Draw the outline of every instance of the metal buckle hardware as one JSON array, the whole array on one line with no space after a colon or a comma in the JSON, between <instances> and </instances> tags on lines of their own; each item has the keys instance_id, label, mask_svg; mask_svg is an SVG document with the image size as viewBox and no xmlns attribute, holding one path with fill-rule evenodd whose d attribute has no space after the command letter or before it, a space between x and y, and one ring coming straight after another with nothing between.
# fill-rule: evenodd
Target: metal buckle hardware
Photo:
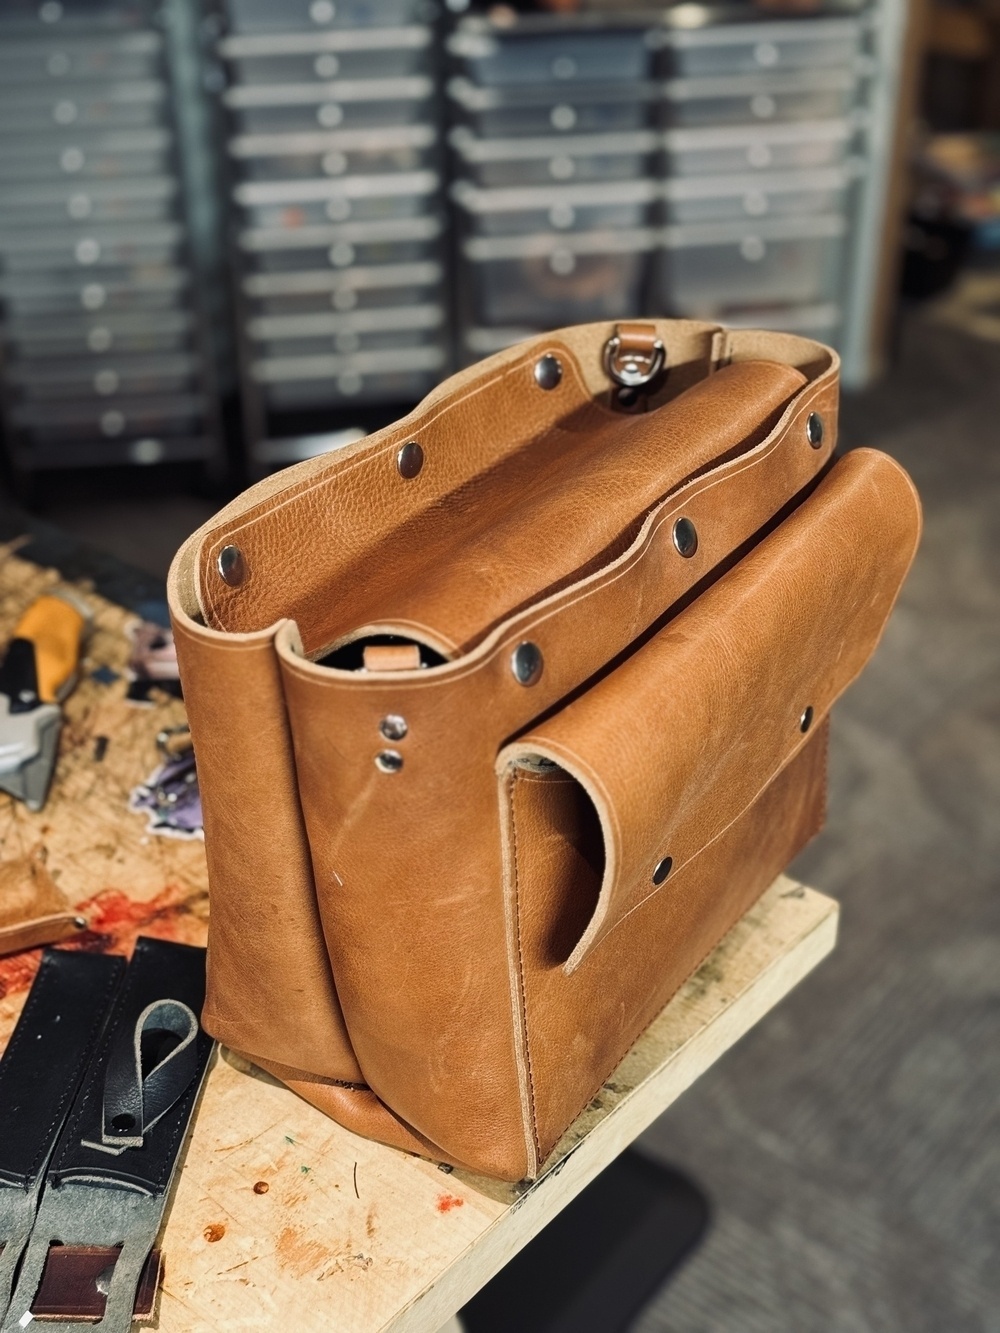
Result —
<instances>
[{"instance_id":1,"label":"metal buckle hardware","mask_svg":"<svg viewBox=\"0 0 1000 1333\"><path fill-rule=\"evenodd\" d=\"M666 360L666 352L663 342L657 338L647 347L639 348L623 339L619 331L608 340L604 350L604 367L609 377L622 388L633 389L644 387L656 380L663 371Z\"/></svg>"}]
</instances>

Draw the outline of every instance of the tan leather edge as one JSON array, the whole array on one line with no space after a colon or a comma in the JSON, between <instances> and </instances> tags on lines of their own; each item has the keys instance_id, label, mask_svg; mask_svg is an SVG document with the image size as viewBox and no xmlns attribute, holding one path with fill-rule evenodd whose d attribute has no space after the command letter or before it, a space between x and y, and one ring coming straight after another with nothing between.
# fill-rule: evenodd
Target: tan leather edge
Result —
<instances>
[{"instance_id":1,"label":"tan leather edge","mask_svg":"<svg viewBox=\"0 0 1000 1333\"><path fill-rule=\"evenodd\" d=\"M720 362L763 359L774 359L799 369L811 381L830 372L839 375L841 361L838 353L826 345L798 335L765 330L747 329L724 329L721 336Z\"/></svg>"},{"instance_id":2,"label":"tan leather edge","mask_svg":"<svg viewBox=\"0 0 1000 1333\"><path fill-rule=\"evenodd\" d=\"M303 656L300 637L287 628L294 623L287 620L275 627L275 643L279 655L291 669L310 679L350 681L358 688L396 682L430 685L454 679L460 674L478 669L526 631L526 627L557 613L563 603L586 595L593 588L622 569L641 552L652 532L664 515L680 507L693 494L712 484L727 471L751 465L782 442L793 418L798 414L804 396L818 396L836 372L836 366L831 366L797 393L770 434L754 448L698 476L688 484L673 492L651 510L632 543L616 559L579 581L535 603L502 622L469 653L436 667L416 671L379 673L375 677L318 664ZM832 441L824 444L817 457L821 464L832 454ZM804 339L798 339L809 346L820 347ZM224 632L212 631L224 638L231 637Z\"/></svg>"},{"instance_id":3,"label":"tan leather edge","mask_svg":"<svg viewBox=\"0 0 1000 1333\"><path fill-rule=\"evenodd\" d=\"M520 760L532 755L540 755L551 760L573 776L587 792L598 814L606 852L606 862L596 908L586 929L563 968L567 975L571 974L591 952L612 936L614 925L604 934L600 933L610 906L611 890L618 877L616 821L598 774L566 748L541 737L529 737L505 747L498 755L496 767L502 802L506 800L505 789L510 769ZM875 449L857 449L853 455L875 455L892 467L908 488L913 500L916 520L914 543L880 629L867 656L852 675L846 679L816 719L817 723L825 723L833 704L859 676L880 643L918 549L922 532L922 510L918 493L911 479L904 469L890 457ZM690 864L725 833L753 804L812 738L815 732L810 732L789 749L782 761L724 828L718 830L684 865Z\"/></svg>"},{"instance_id":4,"label":"tan leather edge","mask_svg":"<svg viewBox=\"0 0 1000 1333\"><path fill-rule=\"evenodd\" d=\"M514 1051L527 1162L526 1177L532 1179L537 1174L541 1149L539 1139L530 1064L523 984L523 972L518 913L516 870L513 860L514 836L514 819L509 782L500 782L501 826L505 832L501 842L503 889L503 904Z\"/></svg>"},{"instance_id":5,"label":"tan leather edge","mask_svg":"<svg viewBox=\"0 0 1000 1333\"><path fill-rule=\"evenodd\" d=\"M261 503L283 495L405 432L408 423L421 421L435 406L465 387L477 384L483 377L525 357L534 347L540 354L548 344L559 341L576 356L579 376L596 400L609 389L600 351L617 326L616 320L556 330L505 349L444 380L405 417L375 433L335 451L288 467L250 487L193 533L176 554L168 578L168 599L173 610L181 610L195 622L207 620L199 579L200 556L206 542ZM727 331L716 323L692 320L650 320L669 348L673 338L706 337L712 366L734 355L772 355L782 348L793 365L811 370L810 378L822 379L840 366L836 354L822 344L793 335L753 331Z\"/></svg>"},{"instance_id":6,"label":"tan leather edge","mask_svg":"<svg viewBox=\"0 0 1000 1333\"><path fill-rule=\"evenodd\" d=\"M79 924L83 919L74 913L56 913L0 928L0 955L15 953L59 942L82 933L87 927L87 923Z\"/></svg>"}]
</instances>

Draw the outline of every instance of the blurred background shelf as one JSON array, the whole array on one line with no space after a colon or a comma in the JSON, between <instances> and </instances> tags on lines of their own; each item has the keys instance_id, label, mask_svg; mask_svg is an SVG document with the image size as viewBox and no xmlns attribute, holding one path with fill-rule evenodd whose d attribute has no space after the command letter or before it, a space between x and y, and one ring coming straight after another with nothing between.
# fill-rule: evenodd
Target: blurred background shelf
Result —
<instances>
[{"instance_id":1,"label":"blurred background shelf","mask_svg":"<svg viewBox=\"0 0 1000 1333\"><path fill-rule=\"evenodd\" d=\"M926 142L916 212L910 209L913 112L924 70L966 59L995 70L995 20L970 0L939 12L923 0L811 0L810 4L684 3L666 5L588 0L490 5L461 0L8 0L0 13L0 398L8 470L22 483L37 470L196 461L208 485L224 492L327 441L341 441L401 415L449 372L526 335L566 322L667 314L805 332L839 348L845 386L859 389L880 375L889 351L902 257L920 285L921 247L948 251L990 235L992 160L983 144L971 185L966 147ZM986 127L1000 112L988 78L977 96ZM948 118L940 78L923 99Z\"/></svg>"}]
</instances>

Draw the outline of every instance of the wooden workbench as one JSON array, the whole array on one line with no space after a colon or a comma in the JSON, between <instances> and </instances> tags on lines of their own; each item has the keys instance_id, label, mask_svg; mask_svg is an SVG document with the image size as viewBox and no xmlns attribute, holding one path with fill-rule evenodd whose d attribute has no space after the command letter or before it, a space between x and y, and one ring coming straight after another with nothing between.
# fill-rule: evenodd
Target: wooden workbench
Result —
<instances>
[{"instance_id":1,"label":"wooden workbench","mask_svg":"<svg viewBox=\"0 0 1000 1333\"><path fill-rule=\"evenodd\" d=\"M656 1020L559 1144L540 1178L530 1185L510 1186L453 1171L358 1138L330 1121L272 1079L222 1051L214 1062L186 1151L161 1244L166 1268L153 1326L170 1333L295 1329L300 1333L374 1333L379 1330L433 1333L736 1040L795 986L834 947L838 908L831 900L782 876L721 944ZM182 704L163 698L146 708L124 702L128 613L90 593L96 617L81 684L68 703L57 778L45 811L36 815L0 796L0 890L28 874L44 877L90 924L70 946L128 952L138 932L201 944L207 925L207 883L202 843L150 835L144 817L127 810L128 793L156 767L155 733L183 719ZM25 605L59 578L0 549L0 637L6 640ZM37 966L37 953L0 959L0 1045L5 1043Z\"/></svg>"}]
</instances>

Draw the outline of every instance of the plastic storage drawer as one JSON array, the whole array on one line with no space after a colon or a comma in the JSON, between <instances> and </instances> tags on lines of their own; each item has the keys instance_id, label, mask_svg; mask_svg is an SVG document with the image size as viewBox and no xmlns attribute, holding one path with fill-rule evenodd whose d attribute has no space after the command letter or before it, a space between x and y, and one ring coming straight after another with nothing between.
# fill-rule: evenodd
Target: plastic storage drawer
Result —
<instances>
[{"instance_id":1,"label":"plastic storage drawer","mask_svg":"<svg viewBox=\"0 0 1000 1333\"><path fill-rule=\"evenodd\" d=\"M627 181L650 175L656 171L660 138L654 130L641 130L623 134L543 136L522 139L479 139L463 126L451 131L450 142L464 173L477 185L487 188L502 188L514 186L574 182Z\"/></svg>"},{"instance_id":2,"label":"plastic storage drawer","mask_svg":"<svg viewBox=\"0 0 1000 1333\"><path fill-rule=\"evenodd\" d=\"M226 0L230 29L235 32L266 32L321 31L325 29L386 26L403 26L432 20L436 15L436 6L428 0Z\"/></svg>"},{"instance_id":3,"label":"plastic storage drawer","mask_svg":"<svg viewBox=\"0 0 1000 1333\"><path fill-rule=\"evenodd\" d=\"M858 75L850 70L797 71L769 76L734 76L730 78L678 79L663 84L664 101L663 110L668 126L695 126L724 124L741 125L754 122L843 118L850 112L856 99Z\"/></svg>"},{"instance_id":4,"label":"plastic storage drawer","mask_svg":"<svg viewBox=\"0 0 1000 1333\"><path fill-rule=\"evenodd\" d=\"M13 142L0 142L0 181L25 183L63 180L67 181L114 180L161 174L171 168L173 138L168 130L157 128L89 133L49 133L25 135Z\"/></svg>"},{"instance_id":5,"label":"plastic storage drawer","mask_svg":"<svg viewBox=\"0 0 1000 1333\"><path fill-rule=\"evenodd\" d=\"M246 332L256 351L266 356L303 356L326 350L341 355L421 345L438 341L444 324L444 309L438 304L395 306L346 314L332 312L287 316L260 316L247 321Z\"/></svg>"},{"instance_id":6,"label":"plastic storage drawer","mask_svg":"<svg viewBox=\"0 0 1000 1333\"><path fill-rule=\"evenodd\" d=\"M229 141L229 153L241 178L245 180L292 180L411 171L431 168L437 164L440 155L439 136L435 124L417 124L331 133L315 132L292 135L239 136Z\"/></svg>"},{"instance_id":7,"label":"plastic storage drawer","mask_svg":"<svg viewBox=\"0 0 1000 1333\"><path fill-rule=\"evenodd\" d=\"M230 37L219 44L219 53L228 62L233 80L239 83L277 84L320 80L400 77L430 71L434 62L433 30L422 25L404 28L380 28L319 33L297 33Z\"/></svg>"},{"instance_id":8,"label":"plastic storage drawer","mask_svg":"<svg viewBox=\"0 0 1000 1333\"><path fill-rule=\"evenodd\" d=\"M108 399L126 395L182 394L199 388L199 360L189 354L159 355L155 358L133 357L105 358L103 363L96 367L86 361L49 361L38 364L14 364L7 370L8 381L25 401L53 402L69 399Z\"/></svg>"},{"instance_id":9,"label":"plastic storage drawer","mask_svg":"<svg viewBox=\"0 0 1000 1333\"><path fill-rule=\"evenodd\" d=\"M472 238L463 244L463 253L472 270L467 279L474 323L484 325L547 324L552 327L580 322L629 317L642 312L650 257L656 243L655 231L619 232L500 238Z\"/></svg>"},{"instance_id":10,"label":"plastic storage drawer","mask_svg":"<svg viewBox=\"0 0 1000 1333\"><path fill-rule=\"evenodd\" d=\"M661 189L656 182L641 179L632 181L562 186L544 186L483 190L459 180L452 188L453 198L465 216L467 230L482 236L528 235L549 230L597 231L604 229L635 229L651 225L655 221L654 212Z\"/></svg>"},{"instance_id":11,"label":"plastic storage drawer","mask_svg":"<svg viewBox=\"0 0 1000 1333\"><path fill-rule=\"evenodd\" d=\"M663 186L667 223L683 224L745 220L749 218L831 215L844 212L853 176L843 169L832 168L821 172L793 172L754 176L702 177L668 179Z\"/></svg>"},{"instance_id":12,"label":"plastic storage drawer","mask_svg":"<svg viewBox=\"0 0 1000 1333\"><path fill-rule=\"evenodd\" d=\"M105 226L89 231L71 231L35 228L23 231L7 228L0 230L0 247L11 270L21 273L68 270L68 280L73 281L80 272L139 266L159 269L176 261L183 246L183 232L180 225L168 222L141 227Z\"/></svg>"},{"instance_id":13,"label":"plastic storage drawer","mask_svg":"<svg viewBox=\"0 0 1000 1333\"><path fill-rule=\"evenodd\" d=\"M65 40L8 42L0 46L0 80L10 89L30 85L42 87L50 83L56 90L63 81L90 80L125 80L146 79L161 72L163 41L157 33L135 33L100 41L72 38Z\"/></svg>"},{"instance_id":14,"label":"plastic storage drawer","mask_svg":"<svg viewBox=\"0 0 1000 1333\"><path fill-rule=\"evenodd\" d=\"M179 185L174 177L149 177L117 182L79 182L69 185L64 182L16 187L9 185L0 194L0 231L9 227L65 226L69 222L86 222L96 224L127 222L161 222L169 220L175 214Z\"/></svg>"},{"instance_id":15,"label":"plastic storage drawer","mask_svg":"<svg viewBox=\"0 0 1000 1333\"><path fill-rule=\"evenodd\" d=\"M404 79L363 79L328 83L240 86L229 89L223 97L240 134L267 134L294 133L307 130L369 128L410 123L427 117L435 92L434 81L424 76L414 76Z\"/></svg>"},{"instance_id":16,"label":"plastic storage drawer","mask_svg":"<svg viewBox=\"0 0 1000 1333\"><path fill-rule=\"evenodd\" d=\"M554 132L607 134L642 129L652 124L659 94L656 84L609 85L580 85L558 90L549 85L507 89L481 88L462 78L453 78L448 82L447 91L458 113L477 134L484 137L511 137L528 134L550 135Z\"/></svg>"},{"instance_id":17,"label":"plastic storage drawer","mask_svg":"<svg viewBox=\"0 0 1000 1333\"><path fill-rule=\"evenodd\" d=\"M44 443L70 442L74 440L107 439L155 435L195 435L205 429L206 405L200 394L151 399L121 400L112 405L94 403L18 404L11 409L11 419L22 429L30 430L35 439Z\"/></svg>"},{"instance_id":18,"label":"plastic storage drawer","mask_svg":"<svg viewBox=\"0 0 1000 1333\"><path fill-rule=\"evenodd\" d=\"M149 25L155 9L149 0L94 0L90 4L78 5L57 0L3 0L0 10L0 41L5 43L16 37L50 37L58 39L68 35L89 35L97 31L110 33Z\"/></svg>"},{"instance_id":19,"label":"plastic storage drawer","mask_svg":"<svg viewBox=\"0 0 1000 1333\"><path fill-rule=\"evenodd\" d=\"M863 30L860 20L852 18L803 18L785 22L763 21L746 24L720 24L698 29L672 32L661 38L664 71L684 77L743 74L799 68L818 69L850 65L860 53Z\"/></svg>"},{"instance_id":20,"label":"plastic storage drawer","mask_svg":"<svg viewBox=\"0 0 1000 1333\"><path fill-rule=\"evenodd\" d=\"M250 274L243 278L242 289L252 311L260 315L295 316L333 311L371 311L427 302L431 293L444 281L444 269L439 260L425 260L420 262L399 264L388 263L366 267L355 266L342 270L318 270L283 273Z\"/></svg>"},{"instance_id":21,"label":"plastic storage drawer","mask_svg":"<svg viewBox=\"0 0 1000 1333\"><path fill-rule=\"evenodd\" d=\"M731 327L765 329L791 333L823 343L836 345L842 325L842 312L839 306L833 303L814 306L797 306L786 308L763 307L746 310L727 316L727 322Z\"/></svg>"},{"instance_id":22,"label":"plastic storage drawer","mask_svg":"<svg viewBox=\"0 0 1000 1333\"><path fill-rule=\"evenodd\" d=\"M428 217L323 227L302 228L296 231L266 230L244 232L239 239L247 265L261 272L286 272L327 268L346 269L355 265L408 264L436 258L443 227L437 218Z\"/></svg>"},{"instance_id":23,"label":"plastic storage drawer","mask_svg":"<svg viewBox=\"0 0 1000 1333\"><path fill-rule=\"evenodd\" d=\"M295 229L349 220L362 221L418 217L429 210L440 190L440 177L433 171L384 176L372 175L347 177L335 180L261 181L235 186L234 197L250 227Z\"/></svg>"},{"instance_id":24,"label":"plastic storage drawer","mask_svg":"<svg viewBox=\"0 0 1000 1333\"><path fill-rule=\"evenodd\" d=\"M81 318L64 315L59 318L8 316L5 328L7 341L15 357L22 355L37 360L63 357L92 358L110 353L166 353L185 350L193 344L194 316L186 310L159 311L153 321L145 316L114 315L103 318Z\"/></svg>"},{"instance_id":25,"label":"plastic storage drawer","mask_svg":"<svg viewBox=\"0 0 1000 1333\"><path fill-rule=\"evenodd\" d=\"M713 316L747 307L828 301L836 292L842 268L846 221L841 217L776 220L758 226L715 224L665 229L661 256L660 301L662 308L682 315Z\"/></svg>"},{"instance_id":26,"label":"plastic storage drawer","mask_svg":"<svg viewBox=\"0 0 1000 1333\"><path fill-rule=\"evenodd\" d=\"M667 177L739 174L752 170L808 170L833 166L843 161L856 130L850 119L738 126L712 126L701 128L667 130L663 137Z\"/></svg>"},{"instance_id":27,"label":"plastic storage drawer","mask_svg":"<svg viewBox=\"0 0 1000 1333\"><path fill-rule=\"evenodd\" d=\"M130 272L86 276L43 273L10 275L0 278L0 295L8 314L29 316L78 315L82 312L150 312L170 309L184 296L190 284L189 274L179 269L165 269L154 275L143 275L140 284Z\"/></svg>"},{"instance_id":28,"label":"plastic storage drawer","mask_svg":"<svg viewBox=\"0 0 1000 1333\"><path fill-rule=\"evenodd\" d=\"M488 25L471 20L450 37L447 48L473 82L481 86L507 86L537 84L567 84L606 81L627 83L651 78L653 58L650 44L643 30L547 33L529 32L497 34Z\"/></svg>"},{"instance_id":29,"label":"plastic storage drawer","mask_svg":"<svg viewBox=\"0 0 1000 1333\"><path fill-rule=\"evenodd\" d=\"M327 403L338 397L356 402L408 397L416 385L418 397L436 382L448 364L443 346L428 345L383 352L360 353L350 356L326 354L309 357L285 357L262 358L251 363L251 375L265 391L269 407L289 409Z\"/></svg>"},{"instance_id":30,"label":"plastic storage drawer","mask_svg":"<svg viewBox=\"0 0 1000 1333\"><path fill-rule=\"evenodd\" d=\"M29 97L8 85L6 93L0 92L0 141L33 130L60 128L73 131L92 128L135 128L155 125L163 115L167 94L166 85L157 79L131 83L82 85L78 84L58 90L46 89Z\"/></svg>"}]
</instances>

